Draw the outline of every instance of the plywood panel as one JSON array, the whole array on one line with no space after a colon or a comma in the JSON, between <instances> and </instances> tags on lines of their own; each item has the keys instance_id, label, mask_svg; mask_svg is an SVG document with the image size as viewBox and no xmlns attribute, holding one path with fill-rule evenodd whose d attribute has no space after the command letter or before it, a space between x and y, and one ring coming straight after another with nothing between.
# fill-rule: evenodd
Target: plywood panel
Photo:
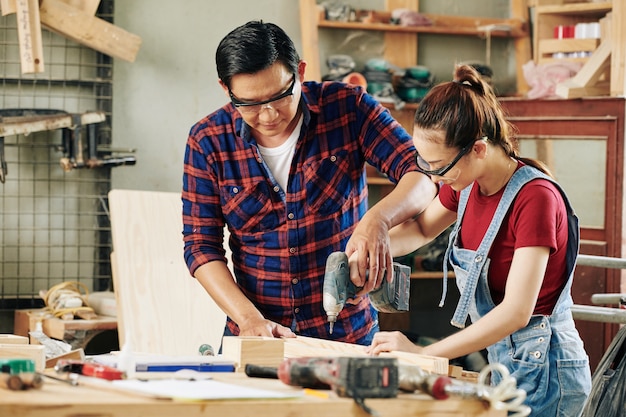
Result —
<instances>
[{"instance_id":1,"label":"plywood panel","mask_svg":"<svg viewBox=\"0 0 626 417\"><path fill-rule=\"evenodd\" d=\"M112 190L109 194L109 202L114 252L112 258L114 288L118 305L118 326L120 346L129 338L135 351L170 355L185 354L197 354L200 344L208 343L217 351L220 345L225 323L225 315L213 301L196 279L190 276L183 258L182 221L181 213L182 205L179 193L119 190Z\"/></svg>"}]
</instances>

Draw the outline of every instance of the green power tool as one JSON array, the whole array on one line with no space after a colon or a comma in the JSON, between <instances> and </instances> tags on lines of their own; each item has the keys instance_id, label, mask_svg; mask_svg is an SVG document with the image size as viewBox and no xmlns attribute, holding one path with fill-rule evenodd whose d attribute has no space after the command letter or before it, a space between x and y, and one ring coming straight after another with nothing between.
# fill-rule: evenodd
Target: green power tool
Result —
<instances>
[{"instance_id":1,"label":"green power tool","mask_svg":"<svg viewBox=\"0 0 626 417\"><path fill-rule=\"evenodd\" d=\"M350 279L350 274L348 258L345 252L332 252L327 259L323 287L323 306L328 318L331 335L338 315L343 308L347 300L355 297L357 292L361 290ZM373 307L378 311L388 313L404 312L409 310L410 284L411 267L394 262L392 282L390 284L386 274L381 285L368 294Z\"/></svg>"},{"instance_id":2,"label":"green power tool","mask_svg":"<svg viewBox=\"0 0 626 417\"><path fill-rule=\"evenodd\" d=\"M17 359L0 359L0 387L6 388L12 390L24 390L30 388L39 388L42 386L43 382L42 376L36 372L35 362L31 359L15 358Z\"/></svg>"}]
</instances>

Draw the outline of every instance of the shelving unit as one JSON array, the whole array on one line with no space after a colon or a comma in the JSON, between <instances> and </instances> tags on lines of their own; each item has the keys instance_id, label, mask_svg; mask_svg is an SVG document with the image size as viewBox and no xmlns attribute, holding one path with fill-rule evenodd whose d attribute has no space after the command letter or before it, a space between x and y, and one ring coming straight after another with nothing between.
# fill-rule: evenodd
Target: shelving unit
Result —
<instances>
[{"instance_id":1,"label":"shelving unit","mask_svg":"<svg viewBox=\"0 0 626 417\"><path fill-rule=\"evenodd\" d=\"M563 98L573 98L587 96L622 96L626 91L626 51L624 47L626 43L626 2L619 0L600 2L568 2L564 0L534 0L531 5L534 6L534 28L533 32L534 46L534 61L538 64L572 61L584 62L583 66L575 77L558 86L556 93ZM559 26L574 26L579 23L588 23L590 22L600 22L601 32L601 39L554 39L554 27ZM560 57L556 58L552 55L560 52L567 53L577 51L591 52L590 57Z\"/></svg>"},{"instance_id":2,"label":"shelving unit","mask_svg":"<svg viewBox=\"0 0 626 417\"><path fill-rule=\"evenodd\" d=\"M303 59L307 61L307 78L314 80L321 80L321 72L318 29L359 30L383 32L385 45L393 45L393 48L385 48L383 59L401 68L417 65L418 36L422 34L441 34L454 36L507 37L515 39L515 51L517 62L524 63L531 59L526 0L511 0L512 17L505 19L499 19L479 17L454 16L423 14L434 23L428 26L402 26L389 23L392 10L400 9L419 10L419 0L387 0L385 11L357 11L356 15L367 15L373 23L331 21L326 19L323 7L319 6L315 0L300 0L300 14L303 50ZM518 77L518 91L526 91L526 86L520 71ZM400 122L404 124L401 117Z\"/></svg>"},{"instance_id":3,"label":"shelving unit","mask_svg":"<svg viewBox=\"0 0 626 417\"><path fill-rule=\"evenodd\" d=\"M553 53L591 52L595 51L600 43L600 39L586 39L574 38L554 39L554 28L558 26L574 26L579 23L585 23L598 22L611 12L613 7L611 2L589 3L584 3L576 3L537 5L534 11L534 24L533 36L535 56L534 61L540 64L562 60L576 62L586 62L589 57L576 57L554 58ZM609 29L605 26L604 30ZM605 37L610 35L606 33Z\"/></svg>"}]
</instances>

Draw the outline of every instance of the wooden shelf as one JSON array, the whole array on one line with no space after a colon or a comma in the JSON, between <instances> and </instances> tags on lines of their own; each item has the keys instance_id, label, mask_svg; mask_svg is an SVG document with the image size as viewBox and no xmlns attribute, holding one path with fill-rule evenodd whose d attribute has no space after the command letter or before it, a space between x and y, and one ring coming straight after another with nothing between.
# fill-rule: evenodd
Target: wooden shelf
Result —
<instances>
[{"instance_id":1,"label":"wooden shelf","mask_svg":"<svg viewBox=\"0 0 626 417\"><path fill-rule=\"evenodd\" d=\"M503 19L493 18L427 14L421 14L433 23L427 26L403 26L391 23L391 11L399 9L419 11L419 0L385 0L385 10L355 10L356 21L350 22L327 20L323 6L317 4L316 0L300 0L300 19L302 38L303 58L307 63L307 79L321 81L321 72L319 38L318 32L322 29L374 31L382 33L384 37L384 43L394 48L384 48L383 59L401 68L417 65L418 37L423 34L445 35L486 38L497 37L507 37L514 40L516 60L518 64L517 77L518 91L527 91L527 86L523 79L522 64L531 59L528 11L526 0L511 0L511 17ZM412 123L411 107L407 107L409 111L392 109L394 117L410 131Z\"/></svg>"},{"instance_id":2,"label":"wooden shelf","mask_svg":"<svg viewBox=\"0 0 626 417\"><path fill-rule=\"evenodd\" d=\"M536 12L542 14L571 15L579 15L601 17L612 10L612 2L592 3L584 3L574 3L559 5L541 5L536 7Z\"/></svg>"},{"instance_id":3,"label":"wooden shelf","mask_svg":"<svg viewBox=\"0 0 626 417\"><path fill-rule=\"evenodd\" d=\"M488 31L492 36L503 37L521 37L528 36L528 30L525 24L519 19L490 19L478 17L462 17L422 14L435 24L426 26L404 26L382 22L373 23L333 21L322 19L318 22L318 27L323 28L355 30L362 30L386 32L432 34L448 35L475 36L485 37Z\"/></svg>"},{"instance_id":4,"label":"wooden shelf","mask_svg":"<svg viewBox=\"0 0 626 417\"><path fill-rule=\"evenodd\" d=\"M613 4L609 2L598 3L594 2L582 2L578 3L536 5L534 12L535 21L533 38L535 48L534 61L538 64L561 62L580 62L584 63L588 61L589 57L556 57L552 55L560 53L569 54L576 52L583 52L591 54L597 49L601 39L586 39L576 38L554 39L554 29L558 26L575 26L580 23L597 22L602 22L607 14L613 10ZM602 38L611 38L613 34L603 33ZM601 23L603 31L609 29Z\"/></svg>"}]
</instances>

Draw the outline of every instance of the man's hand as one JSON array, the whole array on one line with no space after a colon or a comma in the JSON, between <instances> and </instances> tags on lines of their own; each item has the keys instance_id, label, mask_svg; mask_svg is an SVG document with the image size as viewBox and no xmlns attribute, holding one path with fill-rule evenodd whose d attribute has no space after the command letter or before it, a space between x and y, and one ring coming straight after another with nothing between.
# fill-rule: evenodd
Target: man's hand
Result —
<instances>
[{"instance_id":1,"label":"man's hand","mask_svg":"<svg viewBox=\"0 0 626 417\"><path fill-rule=\"evenodd\" d=\"M390 249L389 226L384 222L367 213L359 223L347 244L346 249L346 253L351 262L350 273L350 278L355 285L364 289L356 295L363 295L380 286L387 270L391 271L393 261ZM369 269L369 278L366 273Z\"/></svg>"},{"instance_id":2,"label":"man's hand","mask_svg":"<svg viewBox=\"0 0 626 417\"><path fill-rule=\"evenodd\" d=\"M260 320L249 321L238 325L240 330L239 336L251 336L274 337L286 337L291 338L296 337L295 333L290 329L275 322L265 319L258 319Z\"/></svg>"}]
</instances>

